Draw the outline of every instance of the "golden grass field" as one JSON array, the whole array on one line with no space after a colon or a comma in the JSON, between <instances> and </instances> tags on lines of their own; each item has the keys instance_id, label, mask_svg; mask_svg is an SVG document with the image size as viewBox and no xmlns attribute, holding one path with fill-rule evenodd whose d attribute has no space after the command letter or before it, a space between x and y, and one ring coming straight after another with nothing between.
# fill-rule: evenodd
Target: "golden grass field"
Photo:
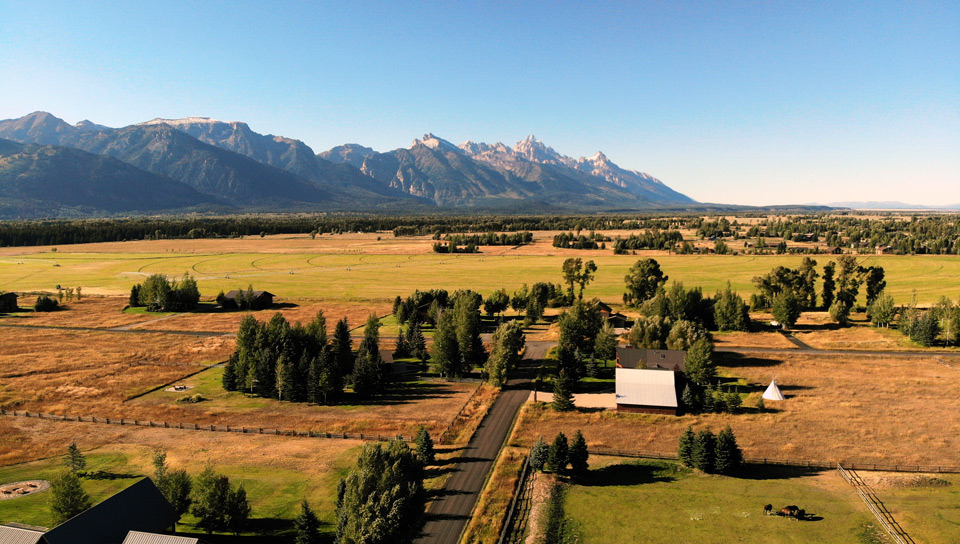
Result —
<instances>
[{"instance_id":1,"label":"golden grass field","mask_svg":"<svg viewBox=\"0 0 960 544\"><path fill-rule=\"evenodd\" d=\"M611 448L669 453L675 453L680 432L688 426L718 431L730 424L746 456L819 461L830 463L835 461L960 466L960 368L931 360L896 357L828 356L800 352L793 354L724 359L721 373L746 379L753 391L744 403L748 413L671 416L620 414L610 411L557 413L542 405L529 405L521 415L518 432L512 444L529 446L542 434L547 440L561 430L569 436L581 428L590 445ZM752 409L770 380L775 378L788 400L781 402L767 401L767 413L757 413Z\"/></svg>"},{"instance_id":2,"label":"golden grass field","mask_svg":"<svg viewBox=\"0 0 960 544\"><path fill-rule=\"evenodd\" d=\"M600 270L584 295L619 302L623 289L623 277L632 263L646 255L654 256L671 279L682 281L689 287L700 286L709 294L729 283L744 295L753 291L751 279L778 265L798 266L801 256L690 256L645 252L635 255L614 256L611 251L564 250L550 247L551 232L537 232L535 245L489 248L477 255L440 255L431 253L430 237L394 238L391 233L321 236L315 241L304 235L254 237L232 240L207 239L117 242L56 247L0 248L0 289L11 291L54 290L56 285L84 287L84 293L124 295L134 283L155 272L178 276L188 272L196 277L205 296L213 298L217 292L253 284L255 288L269 290L282 299L300 297L340 301L388 301L419 288L473 289L485 294L504 287L511 291L526 283L560 280L560 266L565 257L580 256L595 260ZM960 293L960 260L950 256L862 256L864 265L882 265L887 273L888 290L899 302L908 303L915 291L920 303L932 303L943 294ZM829 256L817 256L821 266Z\"/></svg>"}]
</instances>

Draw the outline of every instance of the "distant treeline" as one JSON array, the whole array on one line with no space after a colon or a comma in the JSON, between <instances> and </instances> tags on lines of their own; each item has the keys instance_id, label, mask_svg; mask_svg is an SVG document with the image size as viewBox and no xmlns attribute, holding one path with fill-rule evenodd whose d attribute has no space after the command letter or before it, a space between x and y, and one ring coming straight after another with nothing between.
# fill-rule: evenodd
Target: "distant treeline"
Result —
<instances>
[{"instance_id":1,"label":"distant treeline","mask_svg":"<svg viewBox=\"0 0 960 544\"><path fill-rule=\"evenodd\" d=\"M512 233L500 233L490 232L482 234L448 234L441 236L439 233L434 235L434 239L439 240L441 239L455 245L466 245L471 244L477 246L516 246L528 244L533 241L533 233L528 231Z\"/></svg>"},{"instance_id":2,"label":"distant treeline","mask_svg":"<svg viewBox=\"0 0 960 544\"><path fill-rule=\"evenodd\" d=\"M571 232L565 232L554 236L552 245L555 247L569 249L606 249L605 242L611 240L609 237L601 233L591 232L588 235L578 234Z\"/></svg>"},{"instance_id":3,"label":"distant treeline","mask_svg":"<svg viewBox=\"0 0 960 544\"><path fill-rule=\"evenodd\" d=\"M657 250L670 250L683 241L682 234L676 230L654 230L652 231L647 231L642 234L632 234L626 238L617 237L614 241L614 254L625 254L630 250L654 249Z\"/></svg>"}]
</instances>

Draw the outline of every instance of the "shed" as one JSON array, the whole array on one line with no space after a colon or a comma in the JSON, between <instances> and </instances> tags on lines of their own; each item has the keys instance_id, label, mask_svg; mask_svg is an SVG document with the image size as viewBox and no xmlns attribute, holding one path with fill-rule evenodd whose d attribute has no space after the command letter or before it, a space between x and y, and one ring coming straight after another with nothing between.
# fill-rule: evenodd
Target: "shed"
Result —
<instances>
[{"instance_id":1,"label":"shed","mask_svg":"<svg viewBox=\"0 0 960 544\"><path fill-rule=\"evenodd\" d=\"M616 348L617 364L619 368L672 370L678 372L685 372L685 362L686 352L682 350L664 350L639 348L629 347L620 347Z\"/></svg>"},{"instance_id":2,"label":"shed","mask_svg":"<svg viewBox=\"0 0 960 544\"><path fill-rule=\"evenodd\" d=\"M171 529L180 518L150 478L144 478L131 486L59 525L46 533L45 538L48 544L122 544L129 531L141 531L158 533Z\"/></svg>"},{"instance_id":3,"label":"shed","mask_svg":"<svg viewBox=\"0 0 960 544\"><path fill-rule=\"evenodd\" d=\"M5 525L0 525L0 544L47 544L44 534L42 530L24 528Z\"/></svg>"},{"instance_id":4,"label":"shed","mask_svg":"<svg viewBox=\"0 0 960 544\"><path fill-rule=\"evenodd\" d=\"M677 373L663 370L617 368L615 372L617 412L644 413L678 415Z\"/></svg>"},{"instance_id":5,"label":"shed","mask_svg":"<svg viewBox=\"0 0 960 544\"><path fill-rule=\"evenodd\" d=\"M242 295L250 309L262 309L267 308L273 305L274 294L266 291L258 290L252 291L252 301L250 298L251 291L239 290L231 290L223 296L220 301L221 305L225 307L230 306L235 308L239 306L237 300Z\"/></svg>"},{"instance_id":6,"label":"shed","mask_svg":"<svg viewBox=\"0 0 960 544\"><path fill-rule=\"evenodd\" d=\"M18 311L18 297L15 293L11 292L0 294L0 312L14 312Z\"/></svg>"},{"instance_id":7,"label":"shed","mask_svg":"<svg viewBox=\"0 0 960 544\"><path fill-rule=\"evenodd\" d=\"M122 544L198 544L202 542L200 539L192 537L186 537L136 531L130 531L124 540Z\"/></svg>"}]
</instances>

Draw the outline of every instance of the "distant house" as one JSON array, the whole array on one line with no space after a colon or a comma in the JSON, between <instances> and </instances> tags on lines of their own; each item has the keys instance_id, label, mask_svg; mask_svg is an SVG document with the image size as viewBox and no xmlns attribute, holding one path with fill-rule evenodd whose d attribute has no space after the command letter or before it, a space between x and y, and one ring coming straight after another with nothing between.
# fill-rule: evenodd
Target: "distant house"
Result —
<instances>
[{"instance_id":1,"label":"distant house","mask_svg":"<svg viewBox=\"0 0 960 544\"><path fill-rule=\"evenodd\" d=\"M599 311L603 319L615 328L624 327L627 321L627 317L619 313L613 312L612 308L608 305L599 300L595 299L594 304Z\"/></svg>"},{"instance_id":2,"label":"distant house","mask_svg":"<svg viewBox=\"0 0 960 544\"><path fill-rule=\"evenodd\" d=\"M257 290L252 291L238 290L231 290L222 297L218 302L225 308L235 308L257 310L272 307L274 295L270 292Z\"/></svg>"},{"instance_id":3,"label":"distant house","mask_svg":"<svg viewBox=\"0 0 960 544\"><path fill-rule=\"evenodd\" d=\"M130 531L139 531L153 533L161 533L172 528L179 519L177 513L150 479L145 478L52 529L43 535L45 544L122 544Z\"/></svg>"},{"instance_id":4,"label":"distant house","mask_svg":"<svg viewBox=\"0 0 960 544\"><path fill-rule=\"evenodd\" d=\"M637 369L670 370L676 372L685 372L685 362L686 352L682 350L664 350L628 347L618 347L616 350L617 368Z\"/></svg>"},{"instance_id":5,"label":"distant house","mask_svg":"<svg viewBox=\"0 0 960 544\"><path fill-rule=\"evenodd\" d=\"M893 253L893 248L890 246L885 245L881 245L876 247L875 250L876 255L880 255L889 254Z\"/></svg>"},{"instance_id":6,"label":"distant house","mask_svg":"<svg viewBox=\"0 0 960 544\"><path fill-rule=\"evenodd\" d=\"M616 388L616 403L618 412L678 415L679 408L678 397L678 373L663 370L643 369L617 368L615 372Z\"/></svg>"},{"instance_id":7,"label":"distant house","mask_svg":"<svg viewBox=\"0 0 960 544\"><path fill-rule=\"evenodd\" d=\"M18 297L15 293L9 292L7 293L0 294L0 312L14 312L18 311Z\"/></svg>"},{"instance_id":8,"label":"distant house","mask_svg":"<svg viewBox=\"0 0 960 544\"><path fill-rule=\"evenodd\" d=\"M829 254L842 254L842 248L833 246L828 247L824 248L824 253Z\"/></svg>"}]
</instances>

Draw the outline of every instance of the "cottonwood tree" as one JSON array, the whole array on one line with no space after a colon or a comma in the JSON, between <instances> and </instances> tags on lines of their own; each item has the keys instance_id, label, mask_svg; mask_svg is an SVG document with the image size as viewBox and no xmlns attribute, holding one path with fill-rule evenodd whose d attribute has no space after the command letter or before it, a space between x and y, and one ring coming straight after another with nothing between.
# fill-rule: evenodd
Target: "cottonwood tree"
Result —
<instances>
[{"instance_id":1,"label":"cottonwood tree","mask_svg":"<svg viewBox=\"0 0 960 544\"><path fill-rule=\"evenodd\" d=\"M486 355L480 335L480 315L479 310L482 300L479 294L471 291L463 291L455 294L452 313L460 355L466 367L465 372L475 365L479 365L484 363Z\"/></svg>"},{"instance_id":2,"label":"cottonwood tree","mask_svg":"<svg viewBox=\"0 0 960 544\"><path fill-rule=\"evenodd\" d=\"M526 345L521 323L515 322L501 324L493 335L493 347L485 365L488 382L497 387L502 387L506 384L509 371L515 368L520 360L520 353Z\"/></svg>"},{"instance_id":3,"label":"cottonwood tree","mask_svg":"<svg viewBox=\"0 0 960 544\"><path fill-rule=\"evenodd\" d=\"M250 511L245 490L242 485L234 489L231 485L228 477L216 473L209 464L197 477L191 512L198 520L198 525L210 534L214 531L230 531L236 533L240 532L246 524Z\"/></svg>"},{"instance_id":4,"label":"cottonwood tree","mask_svg":"<svg viewBox=\"0 0 960 544\"><path fill-rule=\"evenodd\" d=\"M612 325L608 322L605 322L597 333L594 345L594 353L597 358L603 360L610 360L616 358L616 349L618 342L617 336Z\"/></svg>"},{"instance_id":5,"label":"cottonwood tree","mask_svg":"<svg viewBox=\"0 0 960 544\"><path fill-rule=\"evenodd\" d=\"M452 379L461 377L465 371L465 366L462 359L456 331L451 312L442 312L438 320L431 352L431 361L441 375L447 378Z\"/></svg>"},{"instance_id":6,"label":"cottonwood tree","mask_svg":"<svg viewBox=\"0 0 960 544\"><path fill-rule=\"evenodd\" d=\"M661 270L658 262L651 258L645 258L637 261L630 269L625 278L626 291L623 298L625 304L635 306L640 304L653 297L656 293L666 282L668 278Z\"/></svg>"},{"instance_id":7,"label":"cottonwood tree","mask_svg":"<svg viewBox=\"0 0 960 544\"><path fill-rule=\"evenodd\" d=\"M714 305L714 322L718 330L723 331L744 331L748 330L750 322L749 309L747 305L739 295L731 290L729 281L727 287L716 295L716 301Z\"/></svg>"},{"instance_id":8,"label":"cottonwood tree","mask_svg":"<svg viewBox=\"0 0 960 544\"><path fill-rule=\"evenodd\" d=\"M410 543L418 535L425 508L425 497L422 466L405 442L396 439L385 446L379 443L365 445L355 466L339 484L336 502L337 536L335 541L339 544L371 544Z\"/></svg>"},{"instance_id":9,"label":"cottonwood tree","mask_svg":"<svg viewBox=\"0 0 960 544\"><path fill-rule=\"evenodd\" d=\"M835 279L836 264L832 261L831 261L824 265L821 296L822 304L822 308L829 309L834 302L836 286Z\"/></svg>"},{"instance_id":10,"label":"cottonwood tree","mask_svg":"<svg viewBox=\"0 0 960 544\"><path fill-rule=\"evenodd\" d=\"M716 366L712 359L713 351L712 344L707 338L696 341L686 353L685 360L686 375L690 380L699 385L704 386L711 382L716 376Z\"/></svg>"}]
</instances>

